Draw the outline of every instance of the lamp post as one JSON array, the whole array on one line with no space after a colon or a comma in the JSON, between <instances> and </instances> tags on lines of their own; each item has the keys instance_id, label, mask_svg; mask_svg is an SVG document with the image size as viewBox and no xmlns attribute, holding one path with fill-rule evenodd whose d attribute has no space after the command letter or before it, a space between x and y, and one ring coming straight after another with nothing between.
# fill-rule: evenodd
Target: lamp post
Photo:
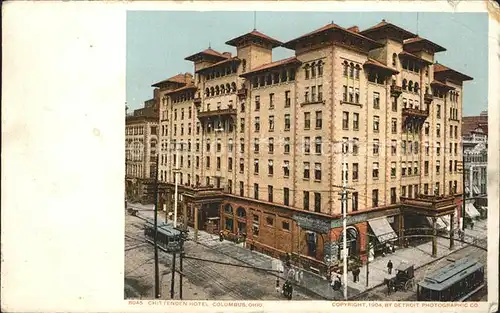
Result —
<instances>
[{"instance_id":1,"label":"lamp post","mask_svg":"<svg viewBox=\"0 0 500 313\"><path fill-rule=\"evenodd\" d=\"M345 148L343 144L342 149L342 183L343 187L342 196L342 208L343 230L343 270L344 292L344 299L347 300L347 265L348 259L347 261L348 256L347 249L347 234L346 230L347 226L347 208L346 210L347 204L347 183L346 179L347 171L345 159ZM348 143L343 143L346 144Z\"/></svg>"}]
</instances>

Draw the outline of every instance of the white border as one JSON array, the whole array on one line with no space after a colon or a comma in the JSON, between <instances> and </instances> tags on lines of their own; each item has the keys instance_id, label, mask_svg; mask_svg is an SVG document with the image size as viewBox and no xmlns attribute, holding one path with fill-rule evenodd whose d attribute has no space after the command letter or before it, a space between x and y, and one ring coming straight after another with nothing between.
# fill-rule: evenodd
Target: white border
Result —
<instances>
[{"instance_id":1,"label":"white border","mask_svg":"<svg viewBox=\"0 0 500 313\"><path fill-rule=\"evenodd\" d=\"M150 2L138 3L56 2L8 2L3 5L2 138L2 310L10 312L123 312L166 311L166 306L128 305L123 299L123 215L124 161L125 45L125 28L126 10L181 10L230 11L234 10L291 11L393 11L485 12L485 2L459 2L455 8L444 1L378 2L357 1L341 2L233 2ZM498 272L498 206L499 143L497 133L500 119L498 91L499 57L498 22L490 16L489 29L489 113L490 119L488 191L490 200L489 221L489 302L498 301ZM334 307L328 302L298 304L293 302L265 302L265 306L251 311L280 312L284 310L303 312L360 310L352 307ZM168 306L169 311L207 312L207 307ZM464 308L459 311L484 312L494 309L484 302L479 308ZM424 312L436 309L416 307L404 309L413 312ZM246 312L250 309L225 308L229 312ZM443 312L456 312L456 308L439 308ZM383 310L402 311L393 305ZM221 311L208 303L210 310Z\"/></svg>"}]
</instances>

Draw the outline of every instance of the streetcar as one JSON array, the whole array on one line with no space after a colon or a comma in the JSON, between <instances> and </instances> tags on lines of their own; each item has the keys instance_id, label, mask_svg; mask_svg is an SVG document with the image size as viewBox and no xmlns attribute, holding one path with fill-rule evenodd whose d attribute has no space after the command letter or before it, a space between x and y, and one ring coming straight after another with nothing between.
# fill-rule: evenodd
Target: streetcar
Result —
<instances>
[{"instance_id":1,"label":"streetcar","mask_svg":"<svg viewBox=\"0 0 500 313\"><path fill-rule=\"evenodd\" d=\"M186 238L185 233L173 227L173 225L169 223L162 222L158 222L157 227L157 242L158 246L162 248L168 252L174 252L182 250L183 245ZM146 239L149 243L154 244L155 233L154 222L155 221L147 220L144 227L144 234Z\"/></svg>"},{"instance_id":2,"label":"streetcar","mask_svg":"<svg viewBox=\"0 0 500 313\"><path fill-rule=\"evenodd\" d=\"M452 301L457 302L470 300L484 288L486 287L484 265L475 259L467 257L456 261L426 276L423 280L418 283L417 290L417 301L435 301L448 302Z\"/></svg>"}]
</instances>

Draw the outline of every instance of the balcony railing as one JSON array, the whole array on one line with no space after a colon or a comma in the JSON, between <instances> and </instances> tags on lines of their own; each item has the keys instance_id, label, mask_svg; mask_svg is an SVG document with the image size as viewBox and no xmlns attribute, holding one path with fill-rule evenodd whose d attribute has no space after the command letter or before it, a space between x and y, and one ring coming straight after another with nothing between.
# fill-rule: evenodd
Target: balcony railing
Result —
<instances>
[{"instance_id":1,"label":"balcony railing","mask_svg":"<svg viewBox=\"0 0 500 313\"><path fill-rule=\"evenodd\" d=\"M247 89L245 88L240 88L242 89L238 89L237 92L238 97L243 98L245 98L247 95Z\"/></svg>"},{"instance_id":2,"label":"balcony railing","mask_svg":"<svg viewBox=\"0 0 500 313\"><path fill-rule=\"evenodd\" d=\"M199 97L197 97L193 99L194 104L198 106L199 105L201 104L201 98Z\"/></svg>"},{"instance_id":3,"label":"balcony railing","mask_svg":"<svg viewBox=\"0 0 500 313\"><path fill-rule=\"evenodd\" d=\"M425 95L424 93L424 102L428 104L432 102L433 100L433 95L431 94L426 93Z\"/></svg>"},{"instance_id":4,"label":"balcony railing","mask_svg":"<svg viewBox=\"0 0 500 313\"><path fill-rule=\"evenodd\" d=\"M220 109L212 111L199 111L198 114L198 118L204 118L226 116L231 116L236 115L236 109L234 108L229 108L225 109Z\"/></svg>"},{"instance_id":5,"label":"balcony railing","mask_svg":"<svg viewBox=\"0 0 500 313\"><path fill-rule=\"evenodd\" d=\"M428 110L424 110L412 108L403 108L402 113L405 116L416 117L427 118L429 114Z\"/></svg>"},{"instance_id":6,"label":"balcony railing","mask_svg":"<svg viewBox=\"0 0 500 313\"><path fill-rule=\"evenodd\" d=\"M456 206L455 197L454 195L450 195L446 196L442 195L441 196L421 194L414 198L400 197L401 204L408 206L431 210L436 210L438 211L442 209L451 207Z\"/></svg>"},{"instance_id":7,"label":"balcony railing","mask_svg":"<svg viewBox=\"0 0 500 313\"><path fill-rule=\"evenodd\" d=\"M394 96L398 97L402 92L402 87L400 86L395 85L391 85L390 90L392 96Z\"/></svg>"}]
</instances>

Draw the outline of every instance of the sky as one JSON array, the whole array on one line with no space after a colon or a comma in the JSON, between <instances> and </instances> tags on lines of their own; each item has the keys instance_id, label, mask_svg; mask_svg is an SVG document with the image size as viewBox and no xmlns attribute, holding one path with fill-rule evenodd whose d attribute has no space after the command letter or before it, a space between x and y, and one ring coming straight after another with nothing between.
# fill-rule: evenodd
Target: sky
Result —
<instances>
[{"instance_id":1,"label":"sky","mask_svg":"<svg viewBox=\"0 0 500 313\"><path fill-rule=\"evenodd\" d=\"M488 49L487 45L488 23L487 13L439 13L391 12L257 12L254 19L254 11L218 12L128 11L127 16L127 31L126 96L129 112L143 106L144 102L153 97L153 89L151 85L179 73L194 72L194 63L183 59L211 46L215 51L236 53L235 47L225 45L225 42L253 30L255 22L257 30L283 42L296 38L332 22L343 27L358 25L361 31L376 24L383 19L445 47L448 51L436 53L435 60L444 65L474 78L475 79L464 83L463 116L478 115L482 110L487 110L488 90ZM273 61L294 55L294 50L276 47L273 51Z\"/></svg>"}]
</instances>

